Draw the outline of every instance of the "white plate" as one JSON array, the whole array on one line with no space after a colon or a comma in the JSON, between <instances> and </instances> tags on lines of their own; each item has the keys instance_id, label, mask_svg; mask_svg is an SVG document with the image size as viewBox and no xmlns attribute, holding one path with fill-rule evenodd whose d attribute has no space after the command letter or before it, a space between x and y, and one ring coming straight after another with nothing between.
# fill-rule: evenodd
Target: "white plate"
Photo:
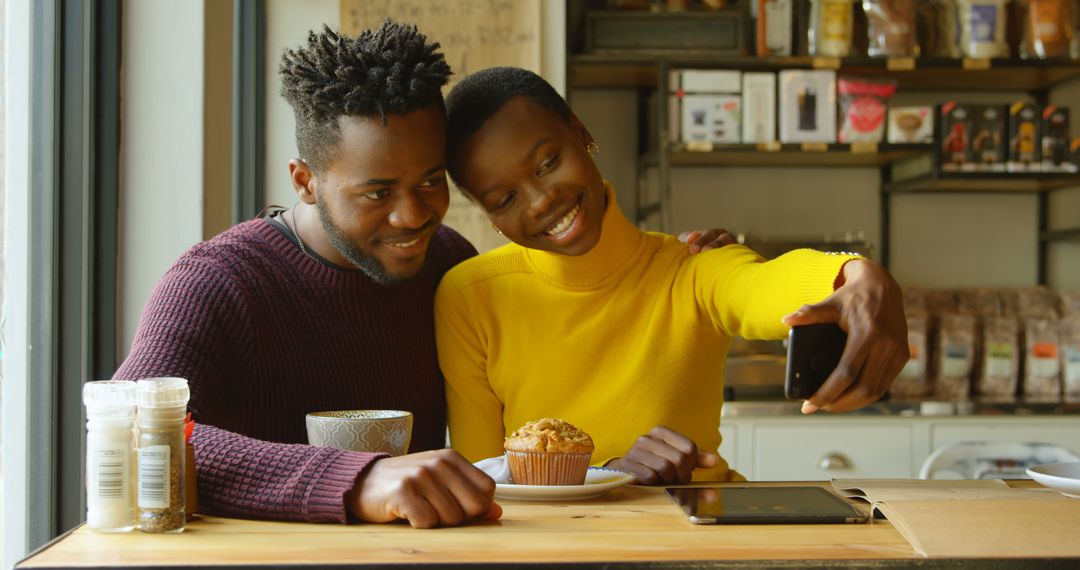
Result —
<instances>
[{"instance_id":1,"label":"white plate","mask_svg":"<svg viewBox=\"0 0 1080 570\"><path fill-rule=\"evenodd\" d=\"M495 497L501 499L539 501L559 501L580 500L596 497L613 489L633 482L633 475L617 470L599 467L590 467L586 475L585 483L581 485L558 486L502 484L496 484Z\"/></svg>"},{"instance_id":2,"label":"white plate","mask_svg":"<svg viewBox=\"0 0 1080 570\"><path fill-rule=\"evenodd\" d=\"M1069 497L1080 498L1080 462L1068 462L1066 463L1058 463L1038 465L1027 469L1027 473L1036 481L1043 485L1058 491Z\"/></svg>"}]
</instances>

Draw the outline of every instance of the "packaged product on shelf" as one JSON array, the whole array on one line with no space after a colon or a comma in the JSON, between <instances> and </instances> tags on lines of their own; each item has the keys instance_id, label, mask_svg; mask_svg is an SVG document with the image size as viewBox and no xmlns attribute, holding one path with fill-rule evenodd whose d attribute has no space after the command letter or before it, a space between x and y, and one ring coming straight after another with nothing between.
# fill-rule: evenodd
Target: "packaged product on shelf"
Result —
<instances>
[{"instance_id":1,"label":"packaged product on shelf","mask_svg":"<svg viewBox=\"0 0 1080 570\"><path fill-rule=\"evenodd\" d=\"M1059 322L1055 319L1044 319L1034 318L1025 320L1025 337L1026 349L1024 367L1024 377L1023 394L1025 399L1033 401L1057 401L1062 393L1061 366L1059 355Z\"/></svg>"},{"instance_id":2,"label":"packaged product on shelf","mask_svg":"<svg viewBox=\"0 0 1080 570\"><path fill-rule=\"evenodd\" d=\"M1043 111L1042 136L1042 159L1044 170L1064 170L1066 165L1070 163L1069 148L1070 139L1069 109L1049 104Z\"/></svg>"},{"instance_id":3,"label":"packaged product on shelf","mask_svg":"<svg viewBox=\"0 0 1080 570\"><path fill-rule=\"evenodd\" d=\"M1015 397L1018 384L1018 374L1020 357L1019 350L1019 325L1017 319L1010 317L982 317L981 366L977 375L976 392L982 397L994 399L1011 399Z\"/></svg>"},{"instance_id":4,"label":"packaged product on shelf","mask_svg":"<svg viewBox=\"0 0 1080 570\"><path fill-rule=\"evenodd\" d=\"M1005 151L1003 141L1006 125L1007 110L1005 106L999 105L982 105L975 108L973 128L973 135L971 140L972 156L978 170L999 171L1005 171Z\"/></svg>"},{"instance_id":5,"label":"packaged product on shelf","mask_svg":"<svg viewBox=\"0 0 1080 570\"><path fill-rule=\"evenodd\" d=\"M1080 313L1076 313L1063 319L1061 323L1061 337L1063 380L1063 388L1066 401L1073 402L1080 402Z\"/></svg>"},{"instance_id":6,"label":"packaged product on shelf","mask_svg":"<svg viewBox=\"0 0 1080 570\"><path fill-rule=\"evenodd\" d=\"M1072 159L1072 166L1071 170L1074 172L1080 169L1080 137L1078 137L1073 139L1071 143L1070 148Z\"/></svg>"},{"instance_id":7,"label":"packaged product on shelf","mask_svg":"<svg viewBox=\"0 0 1080 570\"><path fill-rule=\"evenodd\" d=\"M1021 101L1011 105L1009 112L1009 152L1008 169L1016 171L1039 169L1041 157L1041 117L1038 105Z\"/></svg>"},{"instance_id":8,"label":"packaged product on shelf","mask_svg":"<svg viewBox=\"0 0 1080 570\"><path fill-rule=\"evenodd\" d=\"M974 359L976 331L976 319L973 315L945 314L939 317L937 363L934 384L934 398L946 400L964 400L969 397L971 385L971 376Z\"/></svg>"},{"instance_id":9,"label":"packaged product on shelf","mask_svg":"<svg viewBox=\"0 0 1080 570\"><path fill-rule=\"evenodd\" d=\"M1058 315L1058 298L1049 288L1042 286L1016 288L1017 298L1017 313L1021 318L1030 319L1056 319Z\"/></svg>"},{"instance_id":10,"label":"packaged product on shelf","mask_svg":"<svg viewBox=\"0 0 1080 570\"><path fill-rule=\"evenodd\" d=\"M1006 37L1006 23L1007 17L1006 0L958 0L958 17L960 25L960 47L963 55L973 58L984 58L1007 57L1009 53Z\"/></svg>"},{"instance_id":11,"label":"packaged product on shelf","mask_svg":"<svg viewBox=\"0 0 1080 570\"><path fill-rule=\"evenodd\" d=\"M950 101L940 105L938 113L940 120L940 130L939 141L941 153L941 167L946 170L955 170L973 168L973 163L970 151L970 143L973 127L973 110L971 106Z\"/></svg>"},{"instance_id":12,"label":"packaged product on shelf","mask_svg":"<svg viewBox=\"0 0 1080 570\"><path fill-rule=\"evenodd\" d=\"M995 317L1003 315L1001 297L998 290L980 287L963 289L956 291L957 307L957 312L983 317Z\"/></svg>"},{"instance_id":13,"label":"packaged product on shelf","mask_svg":"<svg viewBox=\"0 0 1080 570\"><path fill-rule=\"evenodd\" d=\"M931 0L927 2L921 2L917 5L926 15L926 22L918 28L925 35L928 45L924 45L920 55L945 58L960 58L962 54L960 47L960 33L961 27L959 21L957 0Z\"/></svg>"},{"instance_id":14,"label":"packaged product on shelf","mask_svg":"<svg viewBox=\"0 0 1080 570\"><path fill-rule=\"evenodd\" d=\"M1063 317L1080 316L1080 290L1074 291L1059 291L1059 298L1060 313Z\"/></svg>"},{"instance_id":15,"label":"packaged product on shelf","mask_svg":"<svg viewBox=\"0 0 1080 570\"><path fill-rule=\"evenodd\" d=\"M957 303L955 291L947 289L928 289L925 294L925 300L927 311L934 317L949 313L955 312L957 308Z\"/></svg>"},{"instance_id":16,"label":"packaged product on shelf","mask_svg":"<svg viewBox=\"0 0 1080 570\"><path fill-rule=\"evenodd\" d=\"M780 141L788 143L814 142L831 143L836 141L836 117L835 72L830 70L783 70L779 74L780 126Z\"/></svg>"},{"instance_id":17,"label":"packaged product on shelf","mask_svg":"<svg viewBox=\"0 0 1080 570\"><path fill-rule=\"evenodd\" d=\"M889 107L888 112L888 121L887 138L889 143L915 143L920 144L933 142L934 112L932 107L926 106L915 106L911 107Z\"/></svg>"},{"instance_id":18,"label":"packaged product on shelf","mask_svg":"<svg viewBox=\"0 0 1080 570\"><path fill-rule=\"evenodd\" d=\"M812 0L811 7L811 17L808 40L811 55L830 57L846 57L851 52L853 25L853 0Z\"/></svg>"},{"instance_id":19,"label":"packaged product on shelf","mask_svg":"<svg viewBox=\"0 0 1080 570\"><path fill-rule=\"evenodd\" d=\"M927 303L927 291L919 286L906 285L902 287L903 305L906 311L917 313L923 313L928 312Z\"/></svg>"},{"instance_id":20,"label":"packaged product on shelf","mask_svg":"<svg viewBox=\"0 0 1080 570\"><path fill-rule=\"evenodd\" d=\"M1023 39L1021 46L1021 55L1025 57L1049 58L1068 57L1073 35L1073 0L1025 0L1026 8L1024 16Z\"/></svg>"},{"instance_id":21,"label":"packaged product on shelf","mask_svg":"<svg viewBox=\"0 0 1080 570\"><path fill-rule=\"evenodd\" d=\"M908 331L909 359L895 380L890 389L891 396L895 399L920 399L928 394L927 372L929 317L925 311L915 310L909 310L905 306Z\"/></svg>"},{"instance_id":22,"label":"packaged product on shelf","mask_svg":"<svg viewBox=\"0 0 1080 570\"><path fill-rule=\"evenodd\" d=\"M793 55L809 55L811 51L809 46L810 32L810 28L812 17L812 5L811 0L793 0L793 8L794 12L793 21Z\"/></svg>"},{"instance_id":23,"label":"packaged product on shelf","mask_svg":"<svg viewBox=\"0 0 1080 570\"><path fill-rule=\"evenodd\" d=\"M868 54L872 57L907 57L914 56L916 52L915 0L862 0L862 6L867 20Z\"/></svg>"},{"instance_id":24,"label":"packaged product on shelf","mask_svg":"<svg viewBox=\"0 0 1080 570\"><path fill-rule=\"evenodd\" d=\"M792 54L792 32L794 9L793 0L757 0L758 13L757 28L757 40L756 51L758 56L766 56L773 55L788 56Z\"/></svg>"},{"instance_id":25,"label":"packaged product on shelf","mask_svg":"<svg viewBox=\"0 0 1080 570\"><path fill-rule=\"evenodd\" d=\"M777 140L776 127L776 75L772 73L755 73L749 72L743 74L743 123L742 142L747 143L769 143Z\"/></svg>"},{"instance_id":26,"label":"packaged product on shelf","mask_svg":"<svg viewBox=\"0 0 1080 570\"><path fill-rule=\"evenodd\" d=\"M741 139L741 72L724 70L682 70L670 72L669 125L670 140L677 142L738 143Z\"/></svg>"},{"instance_id":27,"label":"packaged product on shelf","mask_svg":"<svg viewBox=\"0 0 1080 570\"><path fill-rule=\"evenodd\" d=\"M886 112L888 103L896 89L895 81L870 80L847 77L840 77L836 83L841 115L841 124L838 134L838 140L842 143L865 142L881 143L884 137Z\"/></svg>"}]
</instances>

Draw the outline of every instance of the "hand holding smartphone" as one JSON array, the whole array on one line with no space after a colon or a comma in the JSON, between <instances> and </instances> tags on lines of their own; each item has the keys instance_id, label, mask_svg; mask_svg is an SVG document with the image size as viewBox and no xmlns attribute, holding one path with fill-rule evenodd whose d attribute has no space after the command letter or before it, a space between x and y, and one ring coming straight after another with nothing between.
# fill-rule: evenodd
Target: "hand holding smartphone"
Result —
<instances>
[{"instance_id":1,"label":"hand holding smartphone","mask_svg":"<svg viewBox=\"0 0 1080 570\"><path fill-rule=\"evenodd\" d=\"M785 397L792 400L806 400L812 397L822 386L839 363L847 341L847 334L836 323L825 323L791 327L789 332L785 386Z\"/></svg>"}]
</instances>

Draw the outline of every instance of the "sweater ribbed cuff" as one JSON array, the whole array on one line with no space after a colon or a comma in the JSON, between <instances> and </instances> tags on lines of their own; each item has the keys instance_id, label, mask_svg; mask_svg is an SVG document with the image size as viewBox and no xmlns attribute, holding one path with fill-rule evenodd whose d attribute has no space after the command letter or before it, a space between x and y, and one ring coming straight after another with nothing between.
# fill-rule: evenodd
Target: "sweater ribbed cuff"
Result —
<instances>
[{"instance_id":1,"label":"sweater ribbed cuff","mask_svg":"<svg viewBox=\"0 0 1080 570\"><path fill-rule=\"evenodd\" d=\"M324 470L316 475L305 504L305 519L311 522L333 522L344 523L348 522L348 511L345 501L346 494L354 488L358 479L376 460L388 457L388 454L340 451L338 456L327 462Z\"/></svg>"},{"instance_id":2,"label":"sweater ribbed cuff","mask_svg":"<svg viewBox=\"0 0 1080 570\"><path fill-rule=\"evenodd\" d=\"M800 290L800 303L804 305L817 303L834 292L837 279L844 265L849 261L864 258L858 255L829 253L824 255L819 255L810 261L804 273Z\"/></svg>"}]
</instances>

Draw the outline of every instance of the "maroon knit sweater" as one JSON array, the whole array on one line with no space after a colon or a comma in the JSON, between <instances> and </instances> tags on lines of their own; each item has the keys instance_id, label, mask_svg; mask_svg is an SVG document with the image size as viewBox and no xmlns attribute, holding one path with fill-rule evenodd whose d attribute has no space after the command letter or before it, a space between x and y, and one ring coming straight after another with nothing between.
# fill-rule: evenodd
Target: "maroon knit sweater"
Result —
<instances>
[{"instance_id":1,"label":"maroon knit sweater","mask_svg":"<svg viewBox=\"0 0 1080 570\"><path fill-rule=\"evenodd\" d=\"M346 521L344 497L370 462L380 456L306 446L305 414L312 411L356 409L402 409L415 414L410 452L444 448L446 423L444 390L434 341L433 298L438 281L449 268L477 252L466 240L449 228L441 227L432 240L424 269L418 277L397 285L379 285L359 271L337 268L303 253L293 237L279 223L260 218L242 223L187 251L163 276L144 308L130 354L113 377L120 380L173 375L189 379L191 391L190 409L198 425L191 440L196 451L200 513L309 521Z\"/></svg>"}]
</instances>

